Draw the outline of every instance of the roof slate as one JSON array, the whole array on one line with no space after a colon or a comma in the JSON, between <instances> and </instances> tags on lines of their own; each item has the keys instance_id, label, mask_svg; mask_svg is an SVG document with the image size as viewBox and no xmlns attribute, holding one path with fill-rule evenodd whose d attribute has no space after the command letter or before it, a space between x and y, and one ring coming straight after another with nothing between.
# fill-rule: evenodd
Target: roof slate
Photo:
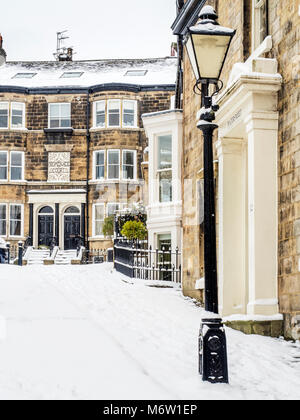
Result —
<instances>
[{"instance_id":1,"label":"roof slate","mask_svg":"<svg viewBox=\"0 0 300 420\"><path fill-rule=\"evenodd\" d=\"M167 58L135 59L116 59L83 61L61 62L52 61L42 62L8 62L0 67L0 86L6 86L30 88L77 87L81 87L85 88L97 85L114 84L126 84L144 86L170 85L175 84L176 79L177 61L177 57L165 57ZM127 70L148 70L144 76L126 76ZM60 77L66 72L78 72L83 73L81 77L68 79ZM28 73L38 73L31 79L13 78L18 73Z\"/></svg>"}]
</instances>

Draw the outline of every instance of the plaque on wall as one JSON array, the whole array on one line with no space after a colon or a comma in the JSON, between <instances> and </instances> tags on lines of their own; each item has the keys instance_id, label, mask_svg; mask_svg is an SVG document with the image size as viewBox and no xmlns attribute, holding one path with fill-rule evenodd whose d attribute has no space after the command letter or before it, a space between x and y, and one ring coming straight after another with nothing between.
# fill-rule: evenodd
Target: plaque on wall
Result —
<instances>
[{"instance_id":1,"label":"plaque on wall","mask_svg":"<svg viewBox=\"0 0 300 420\"><path fill-rule=\"evenodd\" d=\"M70 152L48 152L48 182L70 182Z\"/></svg>"}]
</instances>

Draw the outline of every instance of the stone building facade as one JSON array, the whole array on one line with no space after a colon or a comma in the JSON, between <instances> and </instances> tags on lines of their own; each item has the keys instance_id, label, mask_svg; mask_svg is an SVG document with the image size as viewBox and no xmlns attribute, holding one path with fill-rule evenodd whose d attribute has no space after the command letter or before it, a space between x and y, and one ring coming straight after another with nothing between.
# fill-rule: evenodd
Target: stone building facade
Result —
<instances>
[{"instance_id":1,"label":"stone building facade","mask_svg":"<svg viewBox=\"0 0 300 420\"><path fill-rule=\"evenodd\" d=\"M205 1L177 0L178 16L172 27L178 38L180 55L176 97L178 102L177 107L183 108L183 174L182 178L183 198L183 290L186 295L202 299L202 286L196 287L203 275L203 239L201 221L201 194L197 194L203 173L203 154L201 133L195 128L200 108L200 98L193 93L195 79L187 56L182 46L187 27L196 23L199 11L206 4L212 5L217 11L220 24L237 30L221 77L225 87L217 99L221 109L216 116L220 131L216 134L214 150L216 185L219 286L220 311L223 316L242 315L249 320L259 317L263 320L284 318L284 335L288 338L300 338L300 275L299 271L300 253L300 213L299 200L300 110L299 106L300 92L300 37L299 1L293 0L231 0L229 8L226 0Z\"/></svg>"},{"instance_id":2,"label":"stone building facade","mask_svg":"<svg viewBox=\"0 0 300 420\"><path fill-rule=\"evenodd\" d=\"M89 249L104 249L112 245L111 239L103 236L102 229L105 217L113 215L115 211L141 201L144 183L142 167L143 155L147 142L141 118L141 114L163 110L170 107L171 98L174 94L176 74L176 59L171 58L136 60L99 60L95 61L7 62L1 39L0 82L0 236L12 244L29 237L32 247L49 246L55 236L57 245L64 250L76 248L76 240L80 235Z\"/></svg>"}]
</instances>

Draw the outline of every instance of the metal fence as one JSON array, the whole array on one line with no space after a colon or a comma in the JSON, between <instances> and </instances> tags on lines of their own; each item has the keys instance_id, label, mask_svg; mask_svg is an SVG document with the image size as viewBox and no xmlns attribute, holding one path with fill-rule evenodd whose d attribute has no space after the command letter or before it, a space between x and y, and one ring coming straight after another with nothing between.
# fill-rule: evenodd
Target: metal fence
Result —
<instances>
[{"instance_id":1,"label":"metal fence","mask_svg":"<svg viewBox=\"0 0 300 420\"><path fill-rule=\"evenodd\" d=\"M82 260L82 264L100 264L105 262L114 261L112 256L113 250L110 257L110 252L109 250L99 249L95 249L89 250L85 249L83 253Z\"/></svg>"},{"instance_id":2,"label":"metal fence","mask_svg":"<svg viewBox=\"0 0 300 420\"><path fill-rule=\"evenodd\" d=\"M156 249L152 249L152 246L148 247L147 242L142 242L134 243L121 239L115 240L114 249L114 266L117 271L131 278L137 278L147 280L157 280L170 281L181 284L181 254L178 248L174 251L168 248Z\"/></svg>"},{"instance_id":3,"label":"metal fence","mask_svg":"<svg viewBox=\"0 0 300 420\"><path fill-rule=\"evenodd\" d=\"M5 250L3 247L0 251L0 263L9 264L17 264L22 265L23 258L25 253L25 251L23 243L21 244L7 244Z\"/></svg>"}]
</instances>

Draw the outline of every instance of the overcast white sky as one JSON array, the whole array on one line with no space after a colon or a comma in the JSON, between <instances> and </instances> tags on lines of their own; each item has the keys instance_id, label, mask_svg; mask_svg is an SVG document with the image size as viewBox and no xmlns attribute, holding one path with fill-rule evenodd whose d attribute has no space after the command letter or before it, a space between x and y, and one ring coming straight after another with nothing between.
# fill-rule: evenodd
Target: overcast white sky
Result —
<instances>
[{"instance_id":1,"label":"overcast white sky","mask_svg":"<svg viewBox=\"0 0 300 420\"><path fill-rule=\"evenodd\" d=\"M48 1L40 0L1 0L0 19L0 31L4 39L4 48L7 53L8 61L23 60L52 60L56 47L56 32L68 29L70 38L66 42L66 46L73 46L77 53L74 59L130 58L161 57L170 55L170 48L173 37L170 27L175 18L176 0L52 0Z\"/></svg>"}]
</instances>

